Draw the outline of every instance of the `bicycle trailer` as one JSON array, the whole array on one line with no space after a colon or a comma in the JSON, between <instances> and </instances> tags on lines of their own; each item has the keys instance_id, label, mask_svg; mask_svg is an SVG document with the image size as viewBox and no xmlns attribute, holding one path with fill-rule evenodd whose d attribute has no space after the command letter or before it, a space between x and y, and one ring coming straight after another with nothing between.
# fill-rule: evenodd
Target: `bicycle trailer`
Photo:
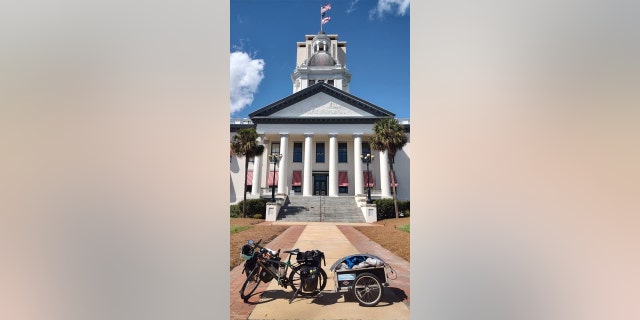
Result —
<instances>
[{"instance_id":1,"label":"bicycle trailer","mask_svg":"<svg viewBox=\"0 0 640 320\"><path fill-rule=\"evenodd\" d=\"M379 257L367 253L350 255L337 260L330 268L330 271L334 273L335 292L352 292L355 297L362 306L376 306L381 299L384 293L384 287L388 287L387 275L394 275L393 279L397 276L391 266ZM387 274L386 269L390 270Z\"/></svg>"}]
</instances>

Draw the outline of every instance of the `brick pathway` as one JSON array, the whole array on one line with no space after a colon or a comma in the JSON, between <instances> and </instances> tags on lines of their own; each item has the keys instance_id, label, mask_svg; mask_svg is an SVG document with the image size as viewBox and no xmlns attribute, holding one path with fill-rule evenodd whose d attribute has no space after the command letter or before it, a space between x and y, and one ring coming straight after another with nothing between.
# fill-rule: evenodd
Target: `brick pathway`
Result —
<instances>
[{"instance_id":1,"label":"brick pathway","mask_svg":"<svg viewBox=\"0 0 640 320\"><path fill-rule=\"evenodd\" d=\"M246 320L249 316L255 307L255 303L260 300L260 292L264 291L268 286L268 283L261 283L247 303L245 303L241 297L239 292L246 278L246 275L242 273L243 264L230 271L230 320ZM285 230L284 232L267 244L267 247L274 250L280 249L285 250L293 249L293 245L296 243L306 226L304 225L294 225Z\"/></svg>"},{"instance_id":2,"label":"brick pathway","mask_svg":"<svg viewBox=\"0 0 640 320\"><path fill-rule=\"evenodd\" d=\"M367 253L372 254L381 258L387 263L397 272L397 279L388 279L389 286L388 289L390 289L410 308L410 263L391 252L370 239L360 232L351 226L343 225L338 225L339 230L344 234L354 247L361 253Z\"/></svg>"}]
</instances>

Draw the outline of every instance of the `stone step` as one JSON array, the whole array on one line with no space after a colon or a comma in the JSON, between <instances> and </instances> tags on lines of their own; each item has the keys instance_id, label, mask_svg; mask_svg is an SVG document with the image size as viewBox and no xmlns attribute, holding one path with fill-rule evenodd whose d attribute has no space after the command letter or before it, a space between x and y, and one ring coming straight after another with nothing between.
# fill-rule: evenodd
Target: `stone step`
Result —
<instances>
[{"instance_id":1,"label":"stone step","mask_svg":"<svg viewBox=\"0 0 640 320\"><path fill-rule=\"evenodd\" d=\"M321 197L313 196L309 197L301 196L290 196L287 205L281 208L279 213L278 220L285 221L321 221L344 222L365 222L361 212L357 206L353 197Z\"/></svg>"}]
</instances>

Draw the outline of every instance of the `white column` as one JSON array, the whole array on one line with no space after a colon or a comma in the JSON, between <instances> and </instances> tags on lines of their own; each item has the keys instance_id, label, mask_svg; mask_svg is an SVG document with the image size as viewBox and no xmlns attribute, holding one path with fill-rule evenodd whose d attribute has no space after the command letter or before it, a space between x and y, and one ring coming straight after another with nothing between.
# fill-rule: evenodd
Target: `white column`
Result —
<instances>
[{"instance_id":1,"label":"white column","mask_svg":"<svg viewBox=\"0 0 640 320\"><path fill-rule=\"evenodd\" d=\"M390 187L389 172L388 160L387 156L387 152L380 151L379 155L380 171L379 169L380 175L380 179L381 195L383 198L387 198L391 197Z\"/></svg>"},{"instance_id":2,"label":"white column","mask_svg":"<svg viewBox=\"0 0 640 320\"><path fill-rule=\"evenodd\" d=\"M256 196L260 195L261 187L260 183L262 179L260 179L262 171L262 161L263 155L259 155L254 158L253 172L252 189L251 194ZM259 135L257 141L258 145L263 144L263 135ZM263 154L267 153L265 151Z\"/></svg>"},{"instance_id":3,"label":"white column","mask_svg":"<svg viewBox=\"0 0 640 320\"><path fill-rule=\"evenodd\" d=\"M354 195L363 194L363 179L362 160L360 157L362 153L362 134L357 132L354 136L354 181Z\"/></svg>"},{"instance_id":4,"label":"white column","mask_svg":"<svg viewBox=\"0 0 640 320\"><path fill-rule=\"evenodd\" d=\"M328 195L332 197L336 197L339 195L338 190L338 168L337 164L338 162L338 158L337 133L329 133L329 166L328 189Z\"/></svg>"},{"instance_id":5,"label":"white column","mask_svg":"<svg viewBox=\"0 0 640 320\"><path fill-rule=\"evenodd\" d=\"M277 193L284 193L288 191L287 180L287 173L288 153L288 133L281 133L280 146L280 153L282 157L279 163L279 169L278 188Z\"/></svg>"},{"instance_id":6,"label":"white column","mask_svg":"<svg viewBox=\"0 0 640 320\"><path fill-rule=\"evenodd\" d=\"M313 133L305 133L304 148L304 155L303 178L303 196L313 196L312 166L312 153Z\"/></svg>"}]
</instances>

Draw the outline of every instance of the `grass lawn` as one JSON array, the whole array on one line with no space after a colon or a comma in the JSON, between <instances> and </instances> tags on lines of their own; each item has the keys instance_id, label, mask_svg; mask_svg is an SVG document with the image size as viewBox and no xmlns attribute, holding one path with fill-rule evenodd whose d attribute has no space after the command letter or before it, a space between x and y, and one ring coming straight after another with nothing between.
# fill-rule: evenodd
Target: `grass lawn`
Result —
<instances>
[{"instance_id":1,"label":"grass lawn","mask_svg":"<svg viewBox=\"0 0 640 320\"><path fill-rule=\"evenodd\" d=\"M253 226L237 226L231 225L230 228L230 234L234 234L248 229L252 227Z\"/></svg>"},{"instance_id":2,"label":"grass lawn","mask_svg":"<svg viewBox=\"0 0 640 320\"><path fill-rule=\"evenodd\" d=\"M405 232L409 233L410 231L410 224L407 224L399 226L396 228L398 229Z\"/></svg>"}]
</instances>

